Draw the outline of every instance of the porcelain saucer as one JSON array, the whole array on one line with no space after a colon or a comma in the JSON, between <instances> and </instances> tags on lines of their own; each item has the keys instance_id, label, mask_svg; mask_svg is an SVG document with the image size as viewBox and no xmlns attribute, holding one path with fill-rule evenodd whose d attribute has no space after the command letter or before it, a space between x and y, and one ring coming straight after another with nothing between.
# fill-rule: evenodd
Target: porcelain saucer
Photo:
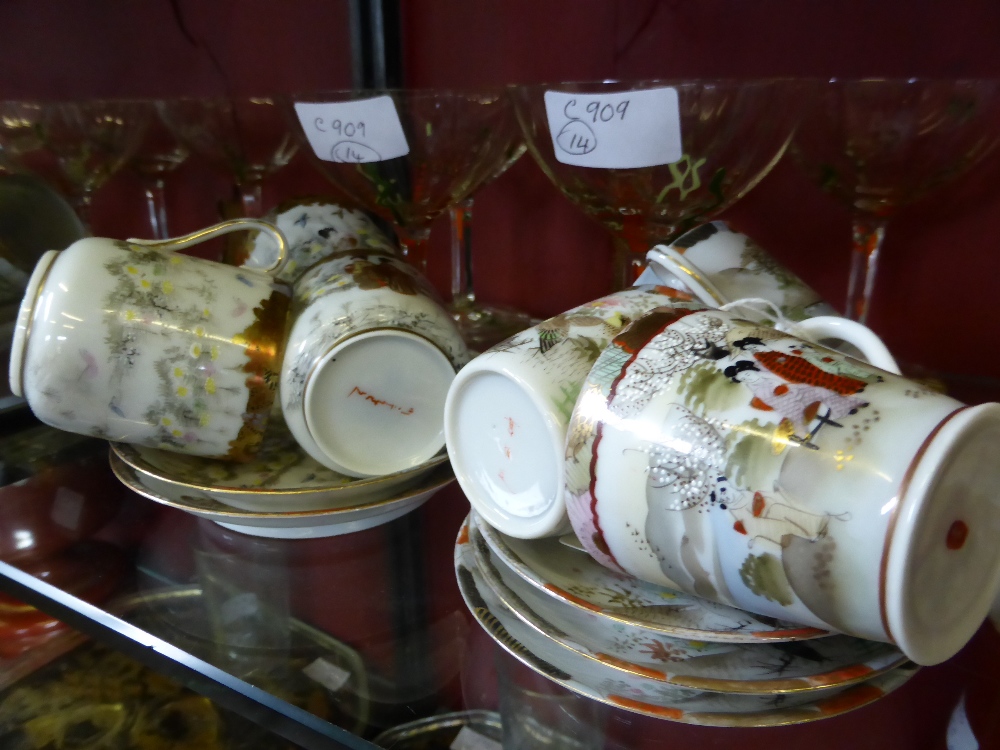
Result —
<instances>
[{"instance_id":1,"label":"porcelain saucer","mask_svg":"<svg viewBox=\"0 0 1000 750\"><path fill-rule=\"evenodd\" d=\"M460 590L466 603L480 624L498 644L530 668L576 693L619 708L654 717L703 726L763 727L801 723L839 715L873 702L904 684L919 669L909 662L861 684L810 693L734 694L697 690L643 680L631 675L616 673L609 667L561 646L534 631L518 619L493 593L483 578L474 558L467 525L462 526L455 549L455 565Z\"/></svg>"},{"instance_id":2,"label":"porcelain saucer","mask_svg":"<svg viewBox=\"0 0 1000 750\"><path fill-rule=\"evenodd\" d=\"M556 538L522 540L502 535L476 515L477 527L499 559L519 577L544 594L584 611L599 615L602 619L636 626L645 630L683 639L714 642L749 643L796 641L828 636L830 632L750 613L646 582L604 567L591 558L587 553L565 545Z\"/></svg>"},{"instance_id":3,"label":"porcelain saucer","mask_svg":"<svg viewBox=\"0 0 1000 750\"><path fill-rule=\"evenodd\" d=\"M203 458L138 446L118 443L111 443L113 453L142 477L143 485L162 498L181 503L189 502L191 497L213 500L233 508L258 512L321 510L348 503L359 504L389 497L417 484L426 474L449 460L444 452L418 466L388 475L364 479L348 477L325 467L310 457L296 442L284 425L271 425L255 459L248 463L237 463Z\"/></svg>"},{"instance_id":4,"label":"porcelain saucer","mask_svg":"<svg viewBox=\"0 0 1000 750\"><path fill-rule=\"evenodd\" d=\"M635 630L582 613L538 592L507 569L485 542L474 521L470 521L470 542L479 571L500 602L536 632L581 655L633 675L651 678L669 684L723 692L768 694L806 692L846 686L865 681L905 663L907 659L898 649L887 644L838 635L808 642L737 644L718 644L676 639Z\"/></svg>"},{"instance_id":5,"label":"porcelain saucer","mask_svg":"<svg viewBox=\"0 0 1000 750\"><path fill-rule=\"evenodd\" d=\"M115 474L129 489L151 500L215 522L228 529L254 536L293 539L329 537L360 531L390 522L415 509L455 479L449 463L434 468L430 474L416 480L416 484L389 498L357 500L334 494L328 496L327 507L318 509L294 511L251 511L235 509L205 494L181 495L179 499L165 497L150 485L150 477L140 473L124 462L116 452L110 454L111 467Z\"/></svg>"}]
</instances>

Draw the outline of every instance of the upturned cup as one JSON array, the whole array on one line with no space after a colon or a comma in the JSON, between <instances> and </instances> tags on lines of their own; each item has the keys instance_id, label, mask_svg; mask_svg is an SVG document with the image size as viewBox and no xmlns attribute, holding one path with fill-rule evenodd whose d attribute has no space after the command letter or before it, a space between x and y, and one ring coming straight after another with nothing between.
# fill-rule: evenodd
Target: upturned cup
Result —
<instances>
[{"instance_id":1,"label":"upturned cup","mask_svg":"<svg viewBox=\"0 0 1000 750\"><path fill-rule=\"evenodd\" d=\"M457 370L470 358L460 333L430 285L412 268L394 255L373 251L339 253L312 267L295 282L291 327L280 382L281 406L287 426L303 449L323 465L352 477L378 476L416 466L433 457L444 445L443 417L445 398Z\"/></svg>"},{"instance_id":2,"label":"upturned cup","mask_svg":"<svg viewBox=\"0 0 1000 750\"><path fill-rule=\"evenodd\" d=\"M49 251L36 264L19 311L10 360L9 376L12 393L24 396L40 421L68 431L201 456L248 461L260 444L274 398L290 296L288 288L273 279L285 260L284 239L272 224L239 218L180 238L157 241L84 238L62 251ZM271 232L280 251L270 269L250 270L174 253L220 234L249 229Z\"/></svg>"},{"instance_id":3,"label":"upturned cup","mask_svg":"<svg viewBox=\"0 0 1000 750\"><path fill-rule=\"evenodd\" d=\"M660 283L668 284L692 293L709 307L716 307L741 299L763 299L773 304L785 319L795 321L817 316L836 315L835 310L798 276L776 260L748 235L734 231L725 221L713 221L690 230L668 245L658 245L647 253L648 268L644 278Z\"/></svg>"},{"instance_id":4,"label":"upturned cup","mask_svg":"<svg viewBox=\"0 0 1000 750\"><path fill-rule=\"evenodd\" d=\"M287 261L277 276L279 280L293 284L312 267L337 254L351 252L360 254L371 253L390 255L397 253L397 245L375 223L365 212L340 205L330 198L318 196L292 199L283 203L265 216L266 220L277 226L287 241ZM258 232L238 245L232 261L249 268L268 267L273 264L279 249L268 232Z\"/></svg>"},{"instance_id":5,"label":"upturned cup","mask_svg":"<svg viewBox=\"0 0 1000 750\"><path fill-rule=\"evenodd\" d=\"M563 472L567 427L579 390L598 355L626 324L655 308L703 309L690 294L665 287L634 287L569 310L517 334L479 355L459 373L449 393L445 408L445 431L449 455L457 478L472 506L491 526L516 538L538 538L571 532L563 498Z\"/></svg>"},{"instance_id":6,"label":"upturned cup","mask_svg":"<svg viewBox=\"0 0 1000 750\"><path fill-rule=\"evenodd\" d=\"M978 629L1000 584L1000 519L999 404L968 406L904 378L797 337L723 312L667 309L652 312L618 334L591 369L568 430L578 447L567 467L567 501L576 536L593 557L613 569L757 613L896 644L917 664L935 664L953 655ZM835 334L867 353L868 335L852 335L846 320ZM812 333L821 335L819 319L812 319ZM878 362L878 346L868 354Z\"/></svg>"}]
</instances>

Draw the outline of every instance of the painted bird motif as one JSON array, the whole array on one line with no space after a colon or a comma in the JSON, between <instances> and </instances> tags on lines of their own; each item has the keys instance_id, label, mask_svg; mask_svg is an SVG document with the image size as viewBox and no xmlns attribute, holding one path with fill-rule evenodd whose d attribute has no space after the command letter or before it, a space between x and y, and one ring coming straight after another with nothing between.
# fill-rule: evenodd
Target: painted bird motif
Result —
<instances>
[{"instance_id":1,"label":"painted bird motif","mask_svg":"<svg viewBox=\"0 0 1000 750\"><path fill-rule=\"evenodd\" d=\"M537 328L539 335L539 348L542 354L546 354L554 347L567 338L571 327L601 327L600 335L612 336L629 322L629 318L618 311L606 318L583 311L571 311L556 316L539 324Z\"/></svg>"}]
</instances>

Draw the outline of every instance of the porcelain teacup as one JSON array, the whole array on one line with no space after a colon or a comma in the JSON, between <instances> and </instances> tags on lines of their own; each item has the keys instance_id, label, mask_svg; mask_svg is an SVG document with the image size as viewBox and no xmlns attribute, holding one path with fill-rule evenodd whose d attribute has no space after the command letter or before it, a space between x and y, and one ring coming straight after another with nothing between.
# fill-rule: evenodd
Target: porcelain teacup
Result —
<instances>
[{"instance_id":1,"label":"porcelain teacup","mask_svg":"<svg viewBox=\"0 0 1000 750\"><path fill-rule=\"evenodd\" d=\"M783 318L794 321L817 316L836 315L836 311L799 277L777 261L749 236L732 230L725 221L714 221L692 229L668 245L657 245L647 254L648 268L643 278L651 282L666 284L691 292L708 307L719 307L739 299L753 298L766 300L775 305Z\"/></svg>"},{"instance_id":2,"label":"porcelain teacup","mask_svg":"<svg viewBox=\"0 0 1000 750\"><path fill-rule=\"evenodd\" d=\"M274 399L289 303L289 288L273 280L284 262L284 238L272 224L239 218L180 238L158 241L84 238L62 251L49 251L36 264L19 310L8 372L12 393L24 396L38 419L62 430L201 456L238 460L249 460L260 443ZM174 253L220 234L249 229L269 231L280 251L270 269L250 270Z\"/></svg>"},{"instance_id":3,"label":"porcelain teacup","mask_svg":"<svg viewBox=\"0 0 1000 750\"><path fill-rule=\"evenodd\" d=\"M567 467L567 501L576 536L594 558L613 569L753 612L898 645L915 663L934 664L951 656L968 641L983 620L1000 583L1000 493L1000 464L995 457L1000 438L1000 404L971 407L896 375L787 333L738 318L730 312L665 309L652 312L619 333L594 364L575 408L569 430L580 447ZM842 332L838 334L865 352L866 340Z\"/></svg>"},{"instance_id":4,"label":"porcelain teacup","mask_svg":"<svg viewBox=\"0 0 1000 750\"><path fill-rule=\"evenodd\" d=\"M276 278L292 285L310 268L336 254L345 252L397 254L397 245L365 212L340 205L331 198L317 196L292 199L283 203L266 215L265 219L277 226L286 239L288 260ZM253 268L270 266L274 262L278 249L271 235L265 232L258 232L239 245L233 259L235 264Z\"/></svg>"},{"instance_id":5,"label":"porcelain teacup","mask_svg":"<svg viewBox=\"0 0 1000 750\"><path fill-rule=\"evenodd\" d=\"M392 254L364 249L335 254L300 276L294 287L292 321L280 383L281 407L287 425L301 447L320 463L348 476L364 477L388 474L419 465L434 456L444 445L443 417L445 397L459 367L468 361L469 353L456 326L428 282L416 270Z\"/></svg>"},{"instance_id":6,"label":"porcelain teacup","mask_svg":"<svg viewBox=\"0 0 1000 750\"><path fill-rule=\"evenodd\" d=\"M449 393L445 408L445 432L449 455L459 483L473 507L491 526L515 538L537 538L568 533L570 528L563 499L563 470L568 422L580 388L598 355L627 323L657 307L704 308L690 294L665 287L645 286L631 288L575 308L519 333L479 355L459 373Z\"/></svg>"}]
</instances>

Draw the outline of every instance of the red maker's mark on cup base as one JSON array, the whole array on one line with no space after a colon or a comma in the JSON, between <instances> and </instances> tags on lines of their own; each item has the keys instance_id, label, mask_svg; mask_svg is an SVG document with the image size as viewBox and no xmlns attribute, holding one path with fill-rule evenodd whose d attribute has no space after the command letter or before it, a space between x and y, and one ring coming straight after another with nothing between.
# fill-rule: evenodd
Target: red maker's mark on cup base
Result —
<instances>
[{"instance_id":1,"label":"red maker's mark on cup base","mask_svg":"<svg viewBox=\"0 0 1000 750\"><path fill-rule=\"evenodd\" d=\"M377 398L355 385L348 395L349 397L356 394L362 397L369 402L376 406L387 406L390 410L394 410L405 416L413 415L414 410L413 406L405 408Z\"/></svg>"}]
</instances>

